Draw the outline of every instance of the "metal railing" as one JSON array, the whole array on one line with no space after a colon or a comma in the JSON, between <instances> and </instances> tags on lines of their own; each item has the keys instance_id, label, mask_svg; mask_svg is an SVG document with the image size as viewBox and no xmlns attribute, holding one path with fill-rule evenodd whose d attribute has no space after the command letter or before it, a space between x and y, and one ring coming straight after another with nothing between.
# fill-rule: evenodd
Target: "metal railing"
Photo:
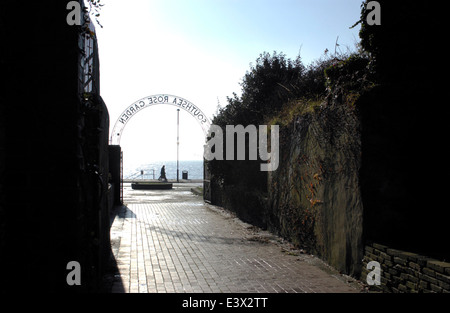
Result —
<instances>
[{"instance_id":1,"label":"metal railing","mask_svg":"<svg viewBox=\"0 0 450 313\"><path fill-rule=\"evenodd\" d=\"M129 175L124 179L128 180L137 180L139 179L144 180L157 179L157 171L154 169L153 169L149 171L139 171Z\"/></svg>"}]
</instances>

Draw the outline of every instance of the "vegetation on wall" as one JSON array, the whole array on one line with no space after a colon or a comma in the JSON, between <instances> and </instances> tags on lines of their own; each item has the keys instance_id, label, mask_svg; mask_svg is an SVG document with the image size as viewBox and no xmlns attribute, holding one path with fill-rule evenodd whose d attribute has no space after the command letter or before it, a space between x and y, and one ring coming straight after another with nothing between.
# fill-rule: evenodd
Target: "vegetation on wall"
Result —
<instances>
[{"instance_id":1,"label":"vegetation on wall","mask_svg":"<svg viewBox=\"0 0 450 313\"><path fill-rule=\"evenodd\" d=\"M302 63L300 55L294 60L287 58L285 54L275 52L271 53L263 52L244 77L241 84L242 89L240 98L235 93L232 98L228 98L228 106L219 109L218 113L213 120L213 124L221 126L224 131L226 125L280 125L280 146L284 148L289 139L292 123L300 116L313 113L326 104L328 98L347 98L355 102L362 88L369 88L372 84L369 77L367 56L360 52L328 54L306 66ZM259 171L261 160L251 161L220 161L214 160L207 163L216 186L213 190L218 204L234 210L244 219L267 228L271 222L267 207L269 198L268 181L268 173ZM313 218L311 213L308 209L300 212L302 222L300 227L311 227ZM311 200L314 206L321 201L312 196ZM310 191L314 194L313 186Z\"/></svg>"},{"instance_id":2,"label":"vegetation on wall","mask_svg":"<svg viewBox=\"0 0 450 313\"><path fill-rule=\"evenodd\" d=\"M361 6L359 50L351 53L326 54L308 66L304 65L299 57L292 61L282 53L262 53L243 78L241 96L233 95L226 107L220 109L212 122L217 125L280 125L280 167L277 173L259 172L260 161L211 161L208 166L217 185L213 190L220 204L236 211L248 220L280 232L295 243L320 253L328 260L343 258L339 253L345 253L345 269L351 269L359 255L353 250L362 248L351 224L360 221L359 216L352 216L351 205L364 209L363 240L379 242L397 248L441 258L448 257L448 252L438 248L447 237L443 220L438 217L440 213L439 194L445 194L439 184L429 184L431 178L441 172L443 154L430 153L427 147L430 139L442 133L442 123L434 110L426 109L429 104L442 103L436 98L442 91L436 56L429 44L434 40L439 29L436 19L425 18L437 9L430 4L379 0L382 10L381 25L367 26L366 0ZM330 228L338 217L346 217L348 230L341 239L334 238L340 230ZM434 214L423 214L424 208L433 210ZM349 245L343 247L336 244L340 240ZM327 245L335 244L336 248L327 250ZM324 216L324 209L335 215ZM347 194L347 198L338 196L338 192Z\"/></svg>"}]
</instances>

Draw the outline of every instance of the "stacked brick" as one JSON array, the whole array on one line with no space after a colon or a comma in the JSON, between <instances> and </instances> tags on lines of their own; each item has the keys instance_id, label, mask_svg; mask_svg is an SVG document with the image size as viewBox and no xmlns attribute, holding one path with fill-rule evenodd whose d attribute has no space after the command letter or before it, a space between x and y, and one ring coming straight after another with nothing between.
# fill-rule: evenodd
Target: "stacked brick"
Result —
<instances>
[{"instance_id":1,"label":"stacked brick","mask_svg":"<svg viewBox=\"0 0 450 313\"><path fill-rule=\"evenodd\" d=\"M371 285L370 289L376 291L400 293L450 293L450 263L440 261L413 253L392 249L386 246L374 243L365 246L365 252L363 262L363 266L361 280L366 281L367 276L372 270L371 268L367 269L367 264L372 261L379 262L381 269L381 285Z\"/></svg>"}]
</instances>

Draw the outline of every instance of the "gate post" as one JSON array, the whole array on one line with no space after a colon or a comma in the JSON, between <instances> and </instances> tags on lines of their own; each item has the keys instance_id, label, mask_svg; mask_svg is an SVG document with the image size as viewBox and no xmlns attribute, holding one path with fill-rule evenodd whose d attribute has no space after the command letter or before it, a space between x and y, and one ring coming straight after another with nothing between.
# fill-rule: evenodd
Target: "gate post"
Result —
<instances>
[{"instance_id":1,"label":"gate post","mask_svg":"<svg viewBox=\"0 0 450 313\"><path fill-rule=\"evenodd\" d=\"M206 159L203 159L203 165L204 169L203 172L204 176L203 181L203 195L204 201L208 203L212 203L211 181L211 176L209 171L208 168Z\"/></svg>"},{"instance_id":2,"label":"gate post","mask_svg":"<svg viewBox=\"0 0 450 313\"><path fill-rule=\"evenodd\" d=\"M111 176L111 182L113 186L114 194L114 205L122 205L123 203L122 188L123 190L122 181L122 153L120 145L109 145L109 168Z\"/></svg>"}]
</instances>

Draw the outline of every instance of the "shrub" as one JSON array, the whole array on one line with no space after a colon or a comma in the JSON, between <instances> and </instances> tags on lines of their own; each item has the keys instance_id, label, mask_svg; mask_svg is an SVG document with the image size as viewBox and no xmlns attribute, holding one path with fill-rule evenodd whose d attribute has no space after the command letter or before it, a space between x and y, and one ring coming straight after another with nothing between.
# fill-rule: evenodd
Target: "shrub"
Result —
<instances>
[{"instance_id":1,"label":"shrub","mask_svg":"<svg viewBox=\"0 0 450 313\"><path fill-rule=\"evenodd\" d=\"M359 54L354 54L344 60L333 62L332 65L325 69L326 84L328 91L340 89L343 92L359 92L372 85L371 83L369 67L369 59Z\"/></svg>"}]
</instances>

